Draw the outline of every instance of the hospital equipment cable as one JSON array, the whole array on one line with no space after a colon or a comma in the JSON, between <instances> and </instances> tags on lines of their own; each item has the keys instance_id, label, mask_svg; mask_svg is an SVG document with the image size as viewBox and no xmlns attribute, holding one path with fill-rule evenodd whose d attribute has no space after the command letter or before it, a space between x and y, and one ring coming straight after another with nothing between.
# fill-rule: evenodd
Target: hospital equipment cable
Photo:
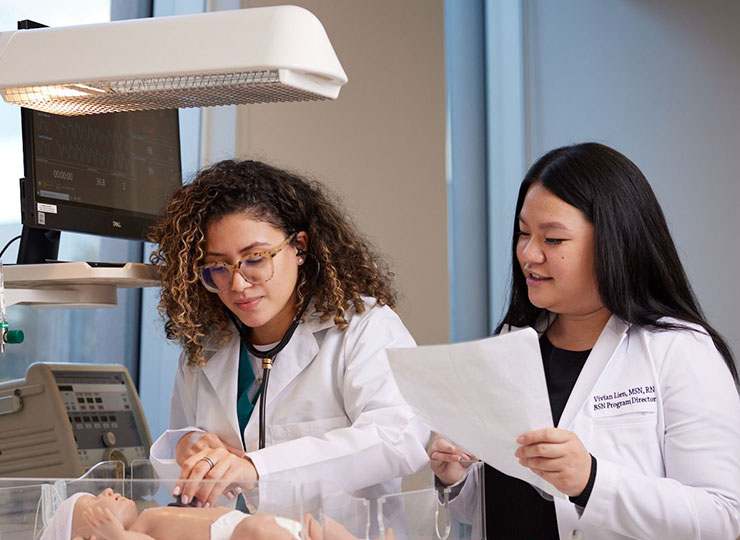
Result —
<instances>
[{"instance_id":1,"label":"hospital equipment cable","mask_svg":"<svg viewBox=\"0 0 740 540\"><path fill-rule=\"evenodd\" d=\"M12 243L21 238L22 235L18 235L13 238L7 242L0 252L0 257L1 259L5 252Z\"/></svg>"}]
</instances>

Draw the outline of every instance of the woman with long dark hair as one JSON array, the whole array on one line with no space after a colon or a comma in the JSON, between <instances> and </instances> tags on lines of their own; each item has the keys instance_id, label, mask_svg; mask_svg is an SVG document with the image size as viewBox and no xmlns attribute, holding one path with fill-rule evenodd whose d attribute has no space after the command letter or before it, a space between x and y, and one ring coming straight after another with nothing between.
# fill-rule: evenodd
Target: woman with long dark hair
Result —
<instances>
[{"instance_id":1,"label":"woman with long dark hair","mask_svg":"<svg viewBox=\"0 0 740 540\"><path fill-rule=\"evenodd\" d=\"M730 348L704 317L684 271L658 201L641 171L622 154L601 144L587 143L559 148L546 154L531 167L520 186L512 242L512 286L508 310L496 333L529 326L540 332L540 345L551 408L555 427L522 434L516 454L521 464L554 485L569 498L547 500L528 484L486 466L485 481L487 538L712 538L735 539L740 533L740 402L737 391L737 371ZM465 477L464 453L440 437L432 445L431 456L438 481L451 485ZM467 478L462 486L458 505L479 479Z\"/></svg>"}]
</instances>

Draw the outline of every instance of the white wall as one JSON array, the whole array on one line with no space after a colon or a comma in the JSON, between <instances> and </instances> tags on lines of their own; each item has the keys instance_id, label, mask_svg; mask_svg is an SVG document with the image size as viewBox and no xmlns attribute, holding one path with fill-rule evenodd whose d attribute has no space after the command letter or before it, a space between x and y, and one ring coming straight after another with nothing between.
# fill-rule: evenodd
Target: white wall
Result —
<instances>
[{"instance_id":1,"label":"white wall","mask_svg":"<svg viewBox=\"0 0 740 540\"><path fill-rule=\"evenodd\" d=\"M551 148L592 139L614 147L632 159L646 175L661 202L689 277L711 323L731 342L736 354L740 354L740 287L735 280L740 264L740 211L740 178L740 1L718 0L708 3L685 0L640 1L636 0L558 0L523 1L527 100L526 148L528 164Z\"/></svg>"},{"instance_id":2,"label":"white wall","mask_svg":"<svg viewBox=\"0 0 740 540\"><path fill-rule=\"evenodd\" d=\"M340 196L359 229L370 238L389 259L400 291L399 313L419 343L449 342L449 293L447 253L445 163L445 92L443 0L299 0L291 2L311 10L322 22L349 80L336 101L240 106L237 130L237 152L241 158L260 159L307 175L325 183ZM281 4L278 0L245 0L244 7Z\"/></svg>"}]
</instances>

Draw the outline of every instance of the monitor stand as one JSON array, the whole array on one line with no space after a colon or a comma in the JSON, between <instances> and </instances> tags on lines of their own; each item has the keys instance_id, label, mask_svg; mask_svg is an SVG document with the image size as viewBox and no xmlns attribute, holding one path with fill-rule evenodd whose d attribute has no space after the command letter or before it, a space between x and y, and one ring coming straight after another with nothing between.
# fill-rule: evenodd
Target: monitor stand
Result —
<instances>
[{"instance_id":1,"label":"monitor stand","mask_svg":"<svg viewBox=\"0 0 740 540\"><path fill-rule=\"evenodd\" d=\"M23 224L20 245L18 251L17 264L38 264L57 261L59 251L60 231L37 228L33 228Z\"/></svg>"}]
</instances>

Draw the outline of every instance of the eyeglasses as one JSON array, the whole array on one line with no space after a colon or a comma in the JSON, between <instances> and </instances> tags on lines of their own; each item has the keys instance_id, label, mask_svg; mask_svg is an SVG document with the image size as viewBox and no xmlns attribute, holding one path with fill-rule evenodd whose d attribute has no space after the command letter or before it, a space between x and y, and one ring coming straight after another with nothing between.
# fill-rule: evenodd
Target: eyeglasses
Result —
<instances>
[{"instance_id":1,"label":"eyeglasses","mask_svg":"<svg viewBox=\"0 0 740 540\"><path fill-rule=\"evenodd\" d=\"M223 292L232 287L234 271L238 271L245 280L253 284L260 284L270 280L274 274L273 258L296 237L297 233L293 233L279 245L271 250L246 254L235 266L224 262L207 263L199 269L199 276L204 287L211 292Z\"/></svg>"}]
</instances>

